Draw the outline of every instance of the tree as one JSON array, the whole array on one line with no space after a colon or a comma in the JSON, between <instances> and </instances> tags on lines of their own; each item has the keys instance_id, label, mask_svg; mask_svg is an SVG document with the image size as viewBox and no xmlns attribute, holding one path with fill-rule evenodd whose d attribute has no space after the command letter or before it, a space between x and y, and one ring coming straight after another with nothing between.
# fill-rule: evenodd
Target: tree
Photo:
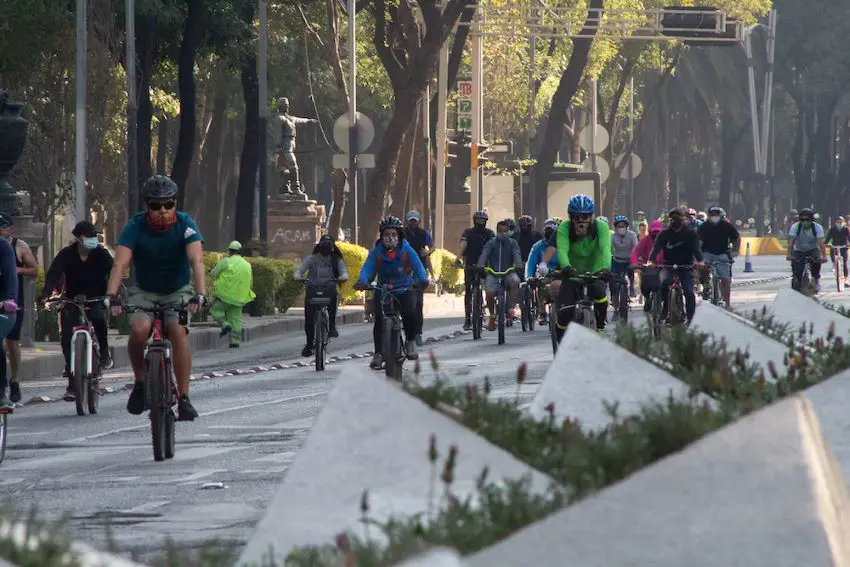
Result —
<instances>
[{"instance_id":1,"label":"tree","mask_svg":"<svg viewBox=\"0 0 850 567\"><path fill-rule=\"evenodd\" d=\"M240 162L238 186L236 196L235 227L235 238L241 242L249 242L253 234L253 222L256 176L260 162L259 147L259 88L257 70L257 57L251 41L256 2L252 0L241 0L242 4L240 13L245 32L240 59L240 73L244 104L244 117L245 121L243 145Z\"/></svg>"}]
</instances>

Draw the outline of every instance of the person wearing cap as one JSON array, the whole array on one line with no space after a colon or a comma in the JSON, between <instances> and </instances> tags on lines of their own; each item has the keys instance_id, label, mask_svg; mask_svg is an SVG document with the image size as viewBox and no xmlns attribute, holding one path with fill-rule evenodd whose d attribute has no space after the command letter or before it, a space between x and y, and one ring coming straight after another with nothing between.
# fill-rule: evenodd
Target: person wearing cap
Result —
<instances>
[{"instance_id":1,"label":"person wearing cap","mask_svg":"<svg viewBox=\"0 0 850 567\"><path fill-rule=\"evenodd\" d=\"M433 267L430 260L430 256L434 250L434 245L432 237L429 231L420 227L421 219L421 214L415 210L411 210L406 215L407 227L405 233L406 238L415 251L419 256L428 273L433 277ZM424 289L418 289L416 295L418 321L417 326L416 342L418 346L423 346L422 333L424 322L423 308L424 306Z\"/></svg>"},{"instance_id":2,"label":"person wearing cap","mask_svg":"<svg viewBox=\"0 0 850 567\"><path fill-rule=\"evenodd\" d=\"M301 353L305 358L314 355L314 320L316 307L310 304L310 299L315 295L316 291L323 291L331 300L328 307L330 324L329 337L334 338L339 337L336 325L337 303L337 286L348 280L348 275L342 254L336 246L331 236L326 234L321 237L310 256L306 257L302 263L293 275L294 279L307 281L305 300L305 326L306 344Z\"/></svg>"},{"instance_id":3,"label":"person wearing cap","mask_svg":"<svg viewBox=\"0 0 850 567\"><path fill-rule=\"evenodd\" d=\"M252 289L253 275L251 266L242 255L242 244L237 241L233 241L228 245L227 255L220 260L210 272L211 277L215 279L213 298L209 313L212 318L221 326L221 337L229 335L229 348L236 348L240 347L243 324L243 306L255 299L255 294Z\"/></svg>"},{"instance_id":4,"label":"person wearing cap","mask_svg":"<svg viewBox=\"0 0 850 567\"><path fill-rule=\"evenodd\" d=\"M23 305L23 278L37 278L38 265L30 247L26 242L14 236L14 222L12 216L0 214L0 236L10 242L15 251L18 280L18 294L17 301L18 305ZM5 348L7 352L10 372L10 400L16 403L21 400L21 395L18 377L21 363L21 351L20 338L23 320L23 312L18 312L14 325L5 338Z\"/></svg>"},{"instance_id":5,"label":"person wearing cap","mask_svg":"<svg viewBox=\"0 0 850 567\"><path fill-rule=\"evenodd\" d=\"M39 300L41 302L56 294L69 298L73 298L80 295L90 298L105 297L107 289L107 284L113 265L113 259L109 252L99 244L95 227L90 221L80 221L73 229L74 242L61 249L51 263L45 276L45 281ZM74 308L64 307L60 315L60 340L65 363L65 372L68 378L68 383L64 399L69 402L75 400L70 367L71 339L79 314ZM111 368L113 364L108 344L106 310L104 304L92 304L88 316L94 328L100 351L100 363L103 368ZM59 284L64 277L64 285Z\"/></svg>"}]
</instances>

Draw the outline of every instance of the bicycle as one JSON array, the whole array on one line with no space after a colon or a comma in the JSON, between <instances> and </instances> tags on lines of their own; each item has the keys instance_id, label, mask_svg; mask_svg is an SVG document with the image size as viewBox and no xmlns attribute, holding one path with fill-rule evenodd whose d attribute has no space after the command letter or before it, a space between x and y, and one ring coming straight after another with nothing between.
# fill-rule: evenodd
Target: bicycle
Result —
<instances>
[{"instance_id":1,"label":"bicycle","mask_svg":"<svg viewBox=\"0 0 850 567\"><path fill-rule=\"evenodd\" d=\"M663 306L660 294L660 287L658 287L650 290L646 300L649 304L650 308L648 312L649 323L654 337L657 340L661 338L661 325L662 327L661 315ZM637 265L636 269L644 272L648 269L655 270L657 274L659 271L656 266ZM647 276L642 274L642 279ZM660 277L659 279L659 286L660 286Z\"/></svg>"},{"instance_id":2,"label":"bicycle","mask_svg":"<svg viewBox=\"0 0 850 567\"><path fill-rule=\"evenodd\" d=\"M578 287L578 297L574 305L559 306L558 310L558 314L550 313L550 323L549 327L553 348L553 353L557 352L558 345L557 330L557 323L558 315L563 310L571 307L575 308L574 315L571 323L577 323L593 331L598 331L594 310L594 301L588 298L587 288L591 284L602 279L599 276L589 273L583 274L576 274L569 277L567 281L579 284ZM550 272L548 277L550 280L556 278L563 278L564 274L562 270Z\"/></svg>"},{"instance_id":3,"label":"bicycle","mask_svg":"<svg viewBox=\"0 0 850 567\"><path fill-rule=\"evenodd\" d=\"M484 268L485 272L496 277L498 285L495 297L495 303L494 310L497 318L498 338L498 344L501 345L505 343L505 329L507 322L507 290L505 284L505 277L511 273L515 272L516 268L512 265L508 270L501 272L496 271L489 267Z\"/></svg>"},{"instance_id":4,"label":"bicycle","mask_svg":"<svg viewBox=\"0 0 850 567\"><path fill-rule=\"evenodd\" d=\"M628 318L630 310L630 297L628 289L628 281L626 272L611 273L611 290L612 306L615 310L615 320L624 324L628 323Z\"/></svg>"},{"instance_id":5,"label":"bicycle","mask_svg":"<svg viewBox=\"0 0 850 567\"><path fill-rule=\"evenodd\" d=\"M311 297L308 304L317 308L314 314L314 343L315 365L316 371L323 371L325 368L325 361L327 346L329 342L330 322L329 307L333 299L333 288L322 288L318 286L311 287ZM329 283L336 286L337 280L331 280Z\"/></svg>"},{"instance_id":6,"label":"bicycle","mask_svg":"<svg viewBox=\"0 0 850 567\"><path fill-rule=\"evenodd\" d=\"M520 283L521 311L521 326L523 332L529 331L534 331L538 310L538 298L534 288L530 285L531 277L526 281Z\"/></svg>"},{"instance_id":7,"label":"bicycle","mask_svg":"<svg viewBox=\"0 0 850 567\"><path fill-rule=\"evenodd\" d=\"M669 285L668 295L666 324L675 325L683 324L686 320L686 314L684 294L681 278L679 274L679 270L693 270L694 264L678 265L666 265L655 265L659 268L671 271L672 281Z\"/></svg>"},{"instance_id":8,"label":"bicycle","mask_svg":"<svg viewBox=\"0 0 850 567\"><path fill-rule=\"evenodd\" d=\"M367 288L380 294L380 305L383 315L382 342L381 347L386 377L398 380L402 380L403 370L403 364L406 359L407 344L403 328L398 297L393 293L391 284L370 284Z\"/></svg>"},{"instance_id":9,"label":"bicycle","mask_svg":"<svg viewBox=\"0 0 850 567\"><path fill-rule=\"evenodd\" d=\"M4 408L0 408L0 464L4 460L7 444L8 416L14 414L13 408L9 407Z\"/></svg>"},{"instance_id":10,"label":"bicycle","mask_svg":"<svg viewBox=\"0 0 850 567\"><path fill-rule=\"evenodd\" d=\"M815 294L815 290L811 275L811 267L814 262L820 261L820 258L816 258L813 254L805 254L799 259L791 257L790 260L792 264L792 272L794 264L801 262L803 263L803 270L799 279L792 277L791 285L794 290L810 296Z\"/></svg>"},{"instance_id":11,"label":"bicycle","mask_svg":"<svg viewBox=\"0 0 850 567\"><path fill-rule=\"evenodd\" d=\"M846 245L833 245L830 247L830 251L833 261L833 269L836 280L837 290L839 293L843 291L844 287L844 275L843 270L844 256L840 251L845 250L849 247Z\"/></svg>"},{"instance_id":12,"label":"bicycle","mask_svg":"<svg viewBox=\"0 0 850 567\"><path fill-rule=\"evenodd\" d=\"M103 304L105 297L100 297L88 299L83 295L78 295L71 299L63 297L49 299L45 303L45 307L49 309L55 307L75 307L79 315L78 322L72 328L71 346L69 366L71 373L70 380L74 391L76 411L78 416L84 416L87 410L90 415L98 414L100 396L99 381L102 375L102 370L100 366L100 346L98 341L92 339L95 334L94 328L88 315L92 305Z\"/></svg>"},{"instance_id":13,"label":"bicycle","mask_svg":"<svg viewBox=\"0 0 850 567\"><path fill-rule=\"evenodd\" d=\"M474 266L470 267L458 261L455 266L465 272L472 272L471 291L472 296L471 317L473 340L478 340L482 338L484 315L484 304L481 286L481 280L478 268ZM465 268L471 268L469 271Z\"/></svg>"},{"instance_id":14,"label":"bicycle","mask_svg":"<svg viewBox=\"0 0 850 567\"><path fill-rule=\"evenodd\" d=\"M710 285L707 299L709 299L712 305L722 308L725 308L726 302L721 289L720 288L720 279L718 272L717 262L711 262L709 265L709 279ZM731 256L729 257L730 263L733 262Z\"/></svg>"},{"instance_id":15,"label":"bicycle","mask_svg":"<svg viewBox=\"0 0 850 567\"><path fill-rule=\"evenodd\" d=\"M165 322L166 315L177 312L179 325L188 325L187 303L165 304L154 302L151 307L124 305L123 310L128 313L140 312L152 315L153 321L150 341L147 345L144 359L146 372L145 387L145 403L150 416L153 452L155 461L173 458L175 453L175 424L178 414L178 402L179 396L177 383L173 368L172 345L168 338L168 328Z\"/></svg>"}]
</instances>

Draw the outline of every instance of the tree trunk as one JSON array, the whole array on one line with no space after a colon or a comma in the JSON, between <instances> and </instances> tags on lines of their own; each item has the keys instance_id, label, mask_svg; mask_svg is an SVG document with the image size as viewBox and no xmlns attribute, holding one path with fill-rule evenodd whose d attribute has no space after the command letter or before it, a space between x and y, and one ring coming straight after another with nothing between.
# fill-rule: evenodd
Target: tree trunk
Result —
<instances>
[{"instance_id":1,"label":"tree trunk","mask_svg":"<svg viewBox=\"0 0 850 567\"><path fill-rule=\"evenodd\" d=\"M177 58L178 70L178 87L180 99L179 136L171 174L173 181L182 189L178 196L178 203L181 208L185 200L187 182L194 154L196 134L196 87L194 75L194 68L197 49L204 35L206 10L204 0L187 0L187 10L182 41Z\"/></svg>"},{"instance_id":2,"label":"tree trunk","mask_svg":"<svg viewBox=\"0 0 850 567\"><path fill-rule=\"evenodd\" d=\"M225 86L221 85L217 89L213 101L210 119L200 167L198 169L201 177L197 194L197 199L192 199L199 208L198 221L206 226L220 226L218 207L210 207L209 203L218 203L223 199L226 185L222 173L223 168L232 157L225 153L225 145L228 122L227 116L229 96Z\"/></svg>"},{"instance_id":3,"label":"tree trunk","mask_svg":"<svg viewBox=\"0 0 850 567\"><path fill-rule=\"evenodd\" d=\"M405 133L401 147L398 167L392 194L392 203L389 208L389 213L403 219L408 198L410 193L411 175L414 157L415 144L417 127L419 123L419 106L417 105L416 110Z\"/></svg>"},{"instance_id":4,"label":"tree trunk","mask_svg":"<svg viewBox=\"0 0 850 567\"><path fill-rule=\"evenodd\" d=\"M157 36L158 22L155 15L138 15L136 22L136 49L138 58L137 77L137 93L138 97L136 146L137 152L139 199L137 206L141 204L142 198L141 191L142 183L152 175L151 159L153 106L150 96L150 89L157 48Z\"/></svg>"},{"instance_id":5,"label":"tree trunk","mask_svg":"<svg viewBox=\"0 0 850 567\"><path fill-rule=\"evenodd\" d=\"M595 28L590 27L598 16L590 11L603 9L604 0L590 0L588 15L579 38L573 39L573 48L568 65L561 77L551 103L544 140L537 157L533 172L533 199L534 207L533 216L544 219L547 215L547 186L563 137L563 128L567 118L567 111L579 87L583 74L588 62L588 57L596 32Z\"/></svg>"},{"instance_id":6,"label":"tree trunk","mask_svg":"<svg viewBox=\"0 0 850 567\"><path fill-rule=\"evenodd\" d=\"M157 137L157 147L156 172L164 174L166 170L166 163L168 148L168 135L169 131L168 124L168 117L164 115L159 118Z\"/></svg>"},{"instance_id":7,"label":"tree trunk","mask_svg":"<svg viewBox=\"0 0 850 567\"><path fill-rule=\"evenodd\" d=\"M247 49L243 52L241 64L241 81L245 106L245 126L236 199L235 222L235 238L244 244L250 241L253 235L253 220L256 177L259 164L259 113L257 59L254 49ZM247 2L243 13L244 21L253 21L253 2Z\"/></svg>"}]
</instances>

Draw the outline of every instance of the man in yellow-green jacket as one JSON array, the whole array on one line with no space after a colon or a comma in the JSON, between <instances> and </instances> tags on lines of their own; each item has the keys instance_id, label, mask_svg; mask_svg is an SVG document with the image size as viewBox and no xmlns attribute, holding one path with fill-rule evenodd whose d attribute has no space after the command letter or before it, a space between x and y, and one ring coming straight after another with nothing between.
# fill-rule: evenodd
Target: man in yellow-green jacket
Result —
<instances>
[{"instance_id":1,"label":"man in yellow-green jacket","mask_svg":"<svg viewBox=\"0 0 850 567\"><path fill-rule=\"evenodd\" d=\"M252 267L241 255L242 244L234 240L228 247L228 256L221 259L211 271L211 276L215 278L214 291L214 300L210 309L210 314L216 322L221 325L221 337L229 334L230 348L236 348L240 347L243 321L242 309L244 305L250 302L256 297L252 289Z\"/></svg>"}]
</instances>

